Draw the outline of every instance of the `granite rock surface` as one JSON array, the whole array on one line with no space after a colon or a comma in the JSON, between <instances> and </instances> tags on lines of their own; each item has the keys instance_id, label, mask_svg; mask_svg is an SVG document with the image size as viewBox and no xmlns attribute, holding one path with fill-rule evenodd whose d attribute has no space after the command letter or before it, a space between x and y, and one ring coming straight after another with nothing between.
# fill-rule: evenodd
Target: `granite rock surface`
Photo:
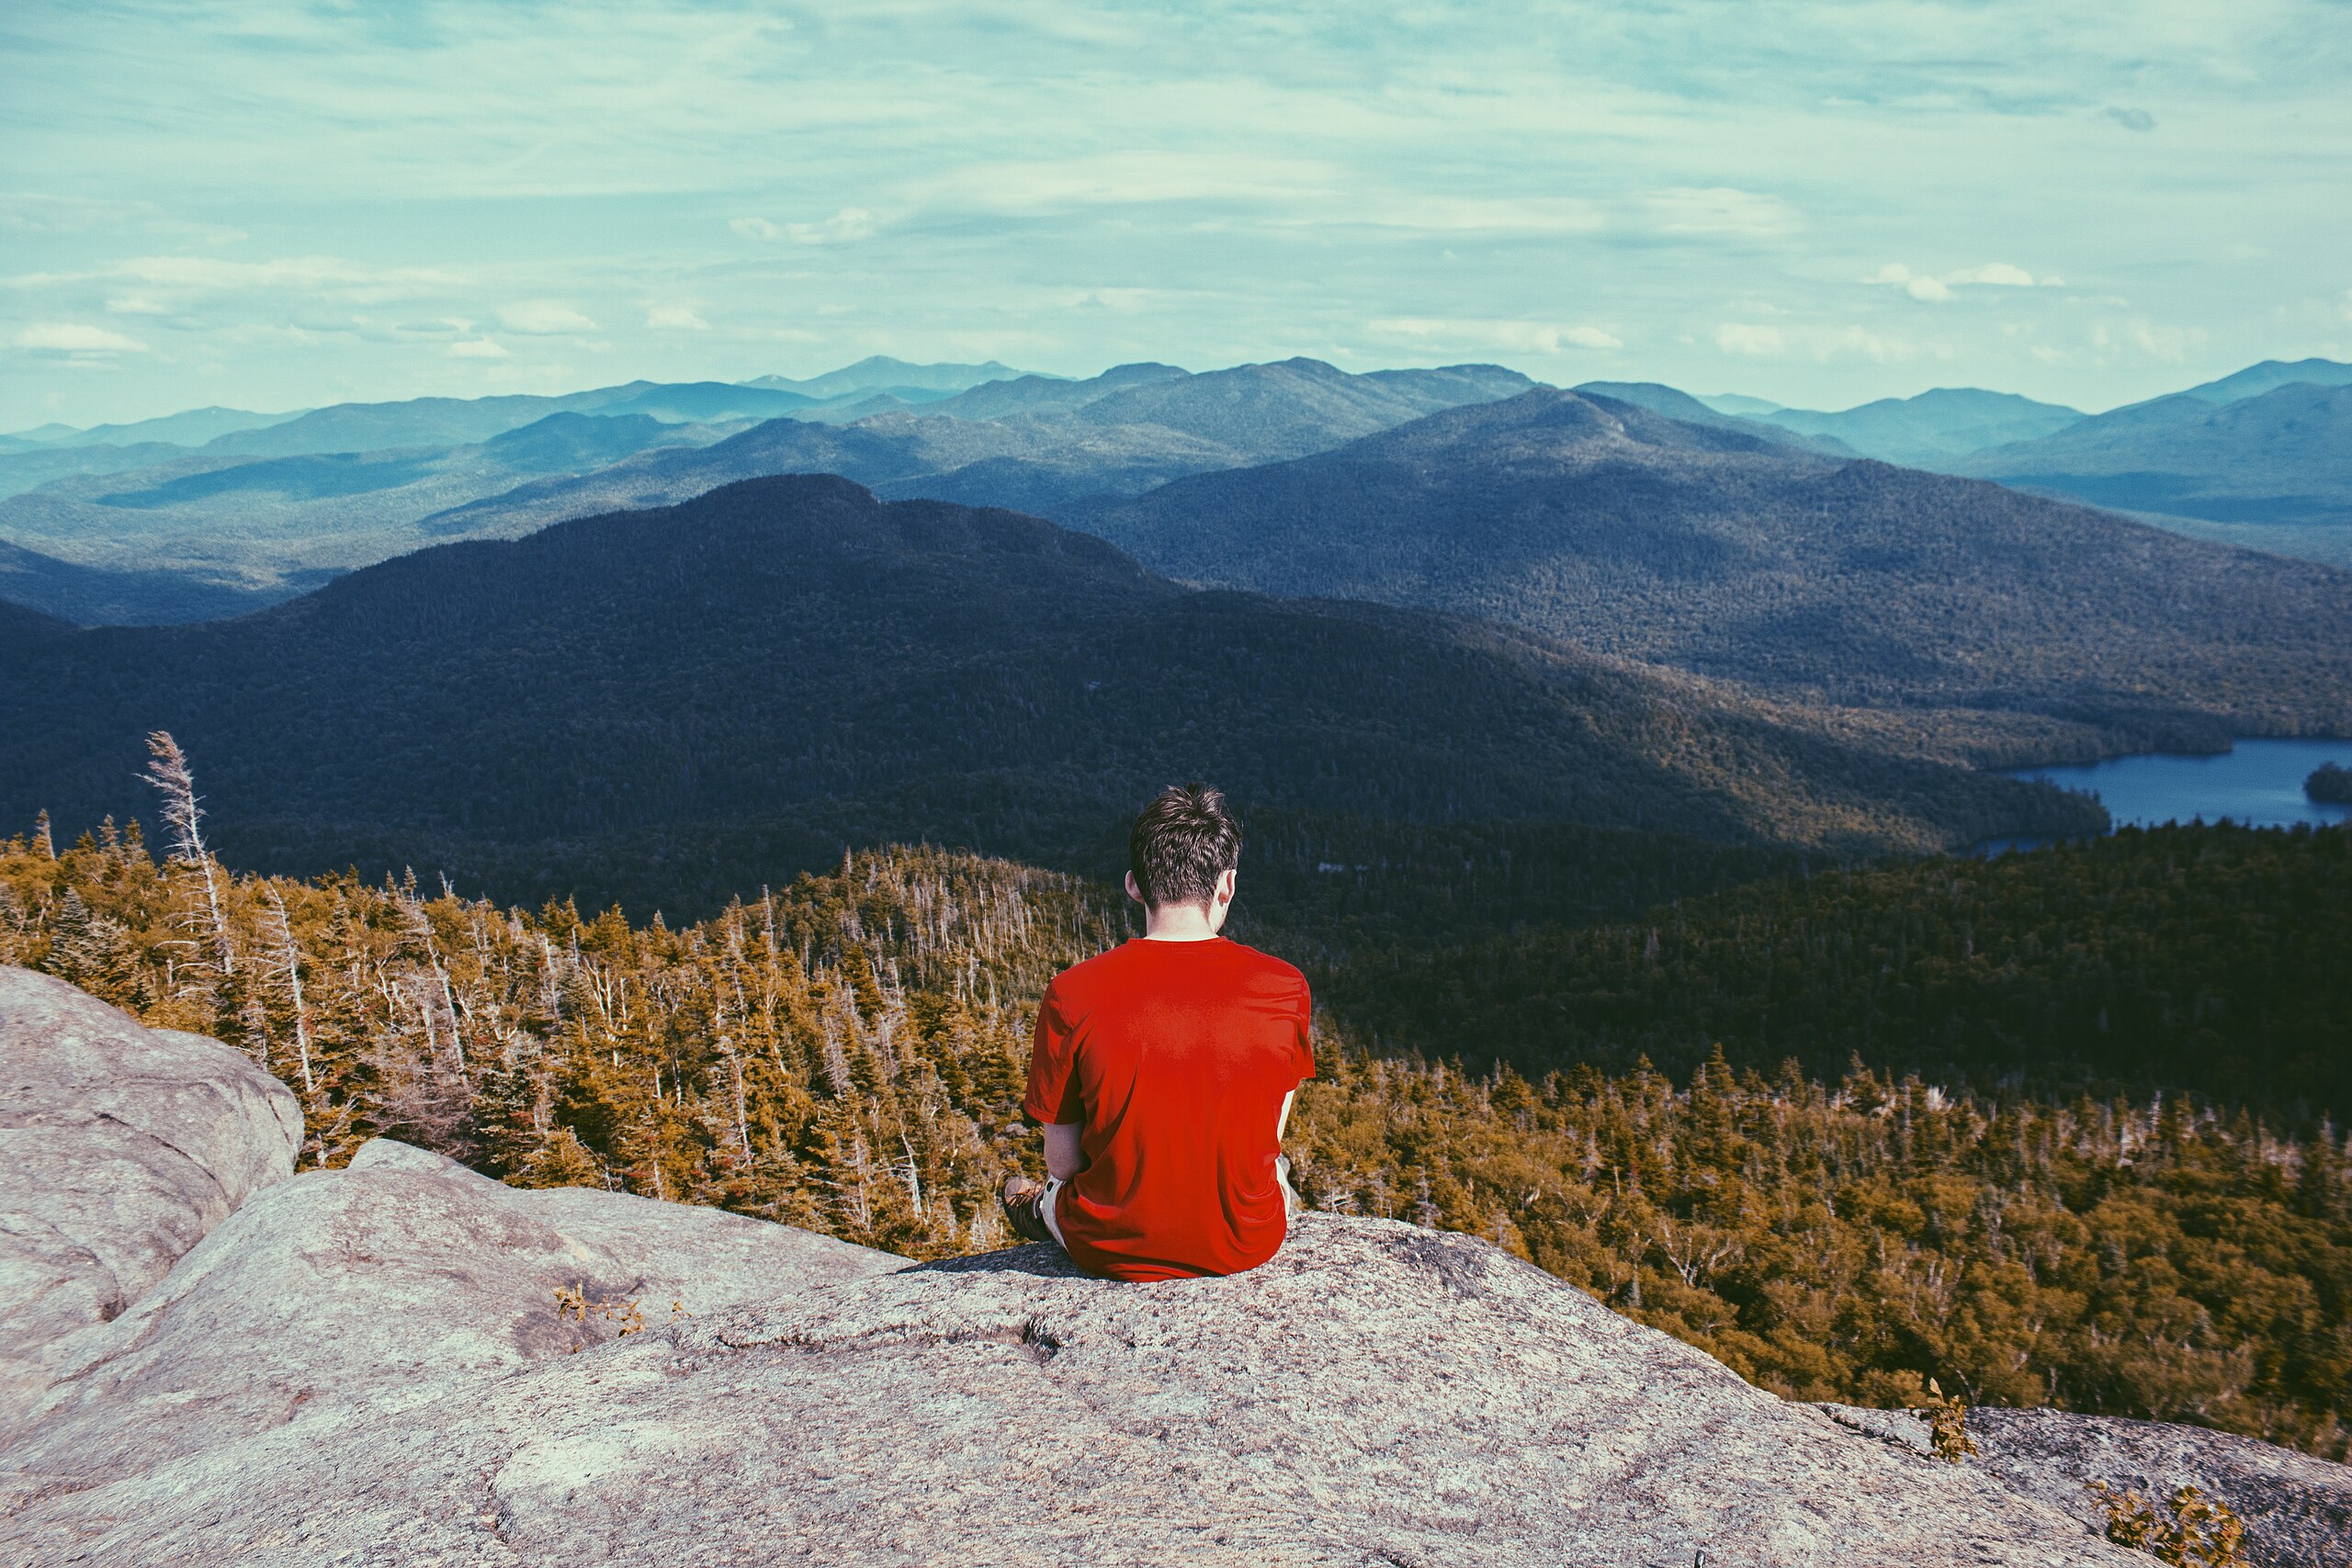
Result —
<instances>
[{"instance_id":1,"label":"granite rock surface","mask_svg":"<svg viewBox=\"0 0 2352 1568\"><path fill-rule=\"evenodd\" d=\"M1972 1408L1965 1414L1966 1428L1980 1451L1968 1464L1996 1477L2010 1489L2075 1518L2088 1529L2103 1531L2107 1516L2092 1483L2161 1505L2186 1484L2227 1506L2246 1526L2245 1551L2255 1568L2331 1568L2352 1560L2352 1468L2245 1437L2189 1426L2039 1409ZM1932 1450L1929 1423L1915 1412L1825 1404L1819 1407L1845 1426L1925 1454Z\"/></svg>"},{"instance_id":2,"label":"granite rock surface","mask_svg":"<svg viewBox=\"0 0 2352 1568\"><path fill-rule=\"evenodd\" d=\"M104 1483L25 1500L0 1526L0 1545L53 1563L513 1564L565 1562L923 1563L1499 1564L2063 1564L2143 1562L1983 1472L1930 1461L1748 1387L1716 1362L1483 1243L1388 1222L1308 1214L1273 1263L1237 1278L1133 1287L1080 1278L1046 1248L1025 1248L820 1283L787 1297L660 1325L624 1338L460 1378L409 1400L300 1409ZM289 1211L309 1177L257 1205Z\"/></svg>"},{"instance_id":3,"label":"granite rock surface","mask_svg":"<svg viewBox=\"0 0 2352 1568\"><path fill-rule=\"evenodd\" d=\"M146 1029L130 1016L53 977L19 968L0 967L0 1420L44 1380L40 1360L55 1341L120 1314L250 1195L290 1176L303 1133L299 1105L290 1092L241 1054L202 1036Z\"/></svg>"},{"instance_id":4,"label":"granite rock surface","mask_svg":"<svg viewBox=\"0 0 2352 1568\"><path fill-rule=\"evenodd\" d=\"M85 1488L280 1426L312 1408L336 1411L331 1422L371 1421L479 1380L737 1303L773 1301L813 1284L904 1267L904 1259L744 1216L593 1190L515 1190L430 1152L380 1139L363 1146L348 1169L304 1172L248 1201L123 1314L51 1347L49 1386L0 1437L0 1507Z\"/></svg>"},{"instance_id":5,"label":"granite rock surface","mask_svg":"<svg viewBox=\"0 0 2352 1568\"><path fill-rule=\"evenodd\" d=\"M1917 1451L1914 1417L1791 1404L1486 1243L1385 1221L1305 1214L1273 1262L1237 1278L1130 1286L1081 1278L1051 1248L1024 1248L922 1265L744 1217L589 1190L514 1190L431 1153L379 1139L343 1170L285 1174L299 1131L247 1062L208 1041L154 1034L50 981L0 976L0 1065L17 1089L0 1135L53 1135L10 1168L9 1213L61 1215L103 1242L95 1214L135 1221L109 1312L57 1314L0 1422L0 1563L508 1566L560 1562L934 1564L1658 1565L2142 1563L2099 1538L2080 1479L2169 1485L2177 1471L2238 1506L2269 1485L2285 1541L2326 1553L2260 1562L2342 1561L2343 1469L2209 1433L2025 1413L1974 1413L1984 1458L1957 1468ZM133 1125L213 1183L166 1225L151 1173L179 1168L127 1136Z\"/></svg>"},{"instance_id":6,"label":"granite rock surface","mask_svg":"<svg viewBox=\"0 0 2352 1568\"><path fill-rule=\"evenodd\" d=\"M2252 1438L2181 1425L2041 1410L1986 1409L1970 1412L1969 1423L1982 1451L1976 1462L2017 1491L2092 1524L2104 1517L2087 1484L2095 1480L2158 1502L2186 1483L2228 1505L2247 1525L2247 1555L2257 1568L2331 1568L2352 1561L2352 1469Z\"/></svg>"}]
</instances>

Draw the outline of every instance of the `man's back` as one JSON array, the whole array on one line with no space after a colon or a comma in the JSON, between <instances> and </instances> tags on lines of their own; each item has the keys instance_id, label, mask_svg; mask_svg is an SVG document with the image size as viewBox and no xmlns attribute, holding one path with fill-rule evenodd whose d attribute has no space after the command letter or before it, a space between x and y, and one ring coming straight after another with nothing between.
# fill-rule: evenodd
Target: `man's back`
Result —
<instances>
[{"instance_id":1,"label":"man's back","mask_svg":"<svg viewBox=\"0 0 2352 1568\"><path fill-rule=\"evenodd\" d=\"M1138 1280L1239 1272L1263 1262L1280 1247L1285 1230L1284 1193L1277 1170L1277 1122L1284 1098L1315 1070L1307 1041L1310 1004L1305 977L1286 963L1217 936L1203 941L1134 940L1060 975L1041 1005L1024 1111L1043 1123L1080 1123L1086 1167L1058 1193L1058 1230L1074 1261L1096 1275Z\"/></svg>"}]
</instances>

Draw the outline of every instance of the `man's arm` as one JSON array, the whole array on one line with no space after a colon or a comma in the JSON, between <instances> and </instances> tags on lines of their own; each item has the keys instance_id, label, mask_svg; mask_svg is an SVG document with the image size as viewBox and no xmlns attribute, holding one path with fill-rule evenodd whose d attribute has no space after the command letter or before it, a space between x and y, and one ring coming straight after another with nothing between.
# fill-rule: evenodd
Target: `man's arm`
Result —
<instances>
[{"instance_id":1,"label":"man's arm","mask_svg":"<svg viewBox=\"0 0 2352 1568\"><path fill-rule=\"evenodd\" d=\"M1276 1136L1278 1145L1284 1134L1288 1118L1296 1094L1296 1089L1295 1089L1284 1096L1278 1116Z\"/></svg>"},{"instance_id":2,"label":"man's arm","mask_svg":"<svg viewBox=\"0 0 2352 1568\"><path fill-rule=\"evenodd\" d=\"M1081 1148L1082 1123L1048 1123L1043 1127L1046 1164L1049 1176L1059 1180L1069 1180L1083 1170L1087 1163Z\"/></svg>"}]
</instances>

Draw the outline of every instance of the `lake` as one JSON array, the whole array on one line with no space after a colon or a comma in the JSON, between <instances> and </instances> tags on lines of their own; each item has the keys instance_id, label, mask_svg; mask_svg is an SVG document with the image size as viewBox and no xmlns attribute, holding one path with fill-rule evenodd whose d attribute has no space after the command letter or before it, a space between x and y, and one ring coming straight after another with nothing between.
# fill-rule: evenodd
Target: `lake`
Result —
<instances>
[{"instance_id":1,"label":"lake","mask_svg":"<svg viewBox=\"0 0 2352 1568\"><path fill-rule=\"evenodd\" d=\"M2313 803L2302 794L2303 780L2325 761L2352 768L2352 740L2244 739L2226 753L2201 755L2146 753L2111 759L2090 764L2012 770L2007 776L2045 781L2065 788L2097 794L2118 826L2227 820L2252 826L2324 825L2352 820L2352 807ZM2006 838L1978 846L1984 853L2035 847L2049 840Z\"/></svg>"}]
</instances>

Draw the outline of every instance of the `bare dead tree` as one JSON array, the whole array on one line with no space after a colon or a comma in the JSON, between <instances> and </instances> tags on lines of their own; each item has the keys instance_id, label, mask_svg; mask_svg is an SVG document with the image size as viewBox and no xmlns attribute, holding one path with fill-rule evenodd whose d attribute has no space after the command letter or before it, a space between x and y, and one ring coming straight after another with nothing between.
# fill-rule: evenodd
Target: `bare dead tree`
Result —
<instances>
[{"instance_id":1,"label":"bare dead tree","mask_svg":"<svg viewBox=\"0 0 2352 1568\"><path fill-rule=\"evenodd\" d=\"M57 858L54 845L51 816L45 807L37 814L35 825L35 842L44 858L53 861Z\"/></svg>"},{"instance_id":2,"label":"bare dead tree","mask_svg":"<svg viewBox=\"0 0 2352 1568\"><path fill-rule=\"evenodd\" d=\"M278 945L277 960L284 979L288 987L300 1071L306 1097L316 1093L311 1068L306 1010L300 975L300 954L293 939L283 898L275 884L268 884L266 888L271 908L269 932Z\"/></svg>"},{"instance_id":3,"label":"bare dead tree","mask_svg":"<svg viewBox=\"0 0 2352 1568\"><path fill-rule=\"evenodd\" d=\"M206 922L216 964L224 980L235 975L234 950L221 898L216 865L201 835L202 807L185 753L168 731L157 730L147 737L152 761L142 778L163 796L162 817L172 836L172 859L199 870L204 885Z\"/></svg>"}]
</instances>

